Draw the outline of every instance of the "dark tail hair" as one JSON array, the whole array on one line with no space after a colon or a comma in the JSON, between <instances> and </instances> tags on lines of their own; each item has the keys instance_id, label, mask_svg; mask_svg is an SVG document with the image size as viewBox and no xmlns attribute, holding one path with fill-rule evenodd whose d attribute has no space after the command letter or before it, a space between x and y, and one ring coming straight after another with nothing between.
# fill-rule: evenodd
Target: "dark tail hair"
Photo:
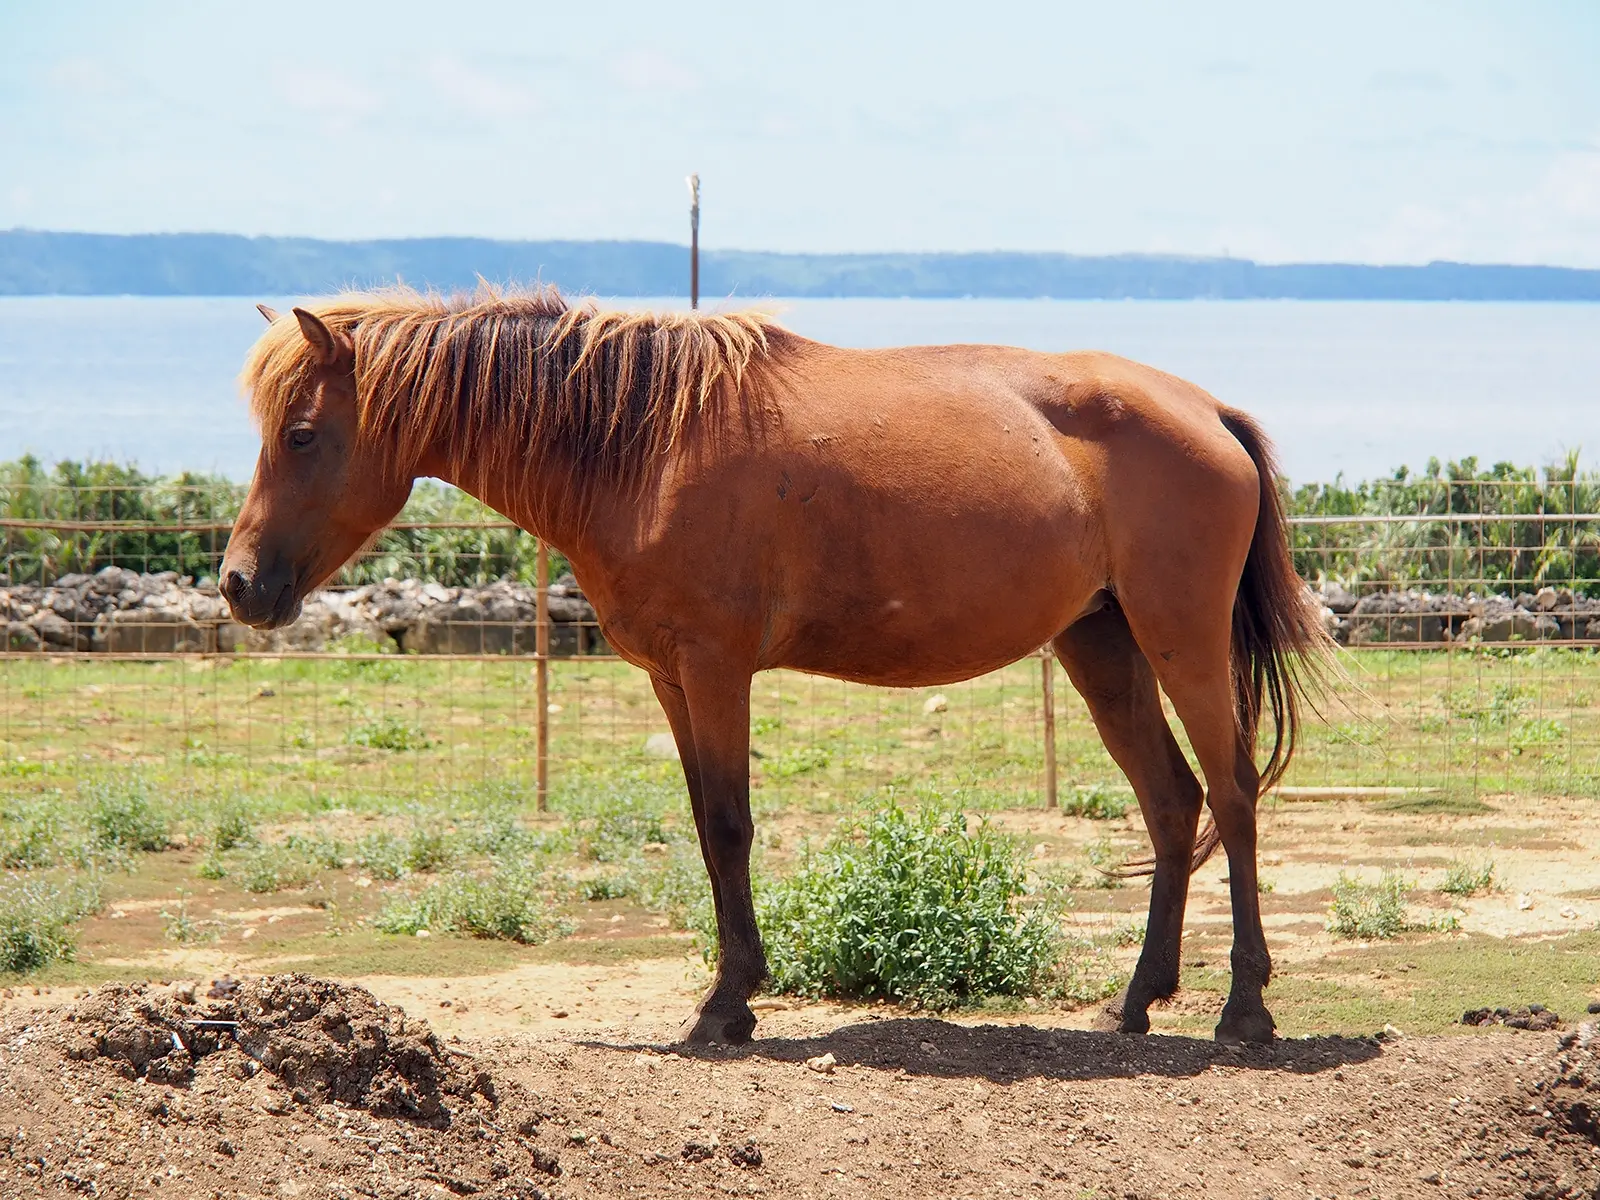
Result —
<instances>
[{"instance_id":1,"label":"dark tail hair","mask_svg":"<svg viewBox=\"0 0 1600 1200\"><path fill-rule=\"evenodd\" d=\"M1273 730L1272 748L1261 770L1258 795L1279 784L1291 761L1299 735L1302 698L1322 690L1333 659L1334 643L1323 624L1319 610L1293 565L1274 451L1265 434L1250 416L1224 407L1220 415L1223 424L1252 458L1260 480L1260 506L1252 543L1245 563L1233 609L1231 664L1236 719L1244 746L1254 756L1258 743L1258 731L1264 712L1270 714ZM1197 839L1190 870L1197 870L1214 852L1222 840L1214 822L1210 820Z\"/></svg>"}]
</instances>

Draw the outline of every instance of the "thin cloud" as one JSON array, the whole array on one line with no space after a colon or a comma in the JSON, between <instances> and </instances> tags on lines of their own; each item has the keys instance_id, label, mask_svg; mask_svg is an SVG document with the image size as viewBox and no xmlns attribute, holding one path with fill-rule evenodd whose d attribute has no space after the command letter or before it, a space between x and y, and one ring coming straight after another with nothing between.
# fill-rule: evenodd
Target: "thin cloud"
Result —
<instances>
[{"instance_id":1,"label":"thin cloud","mask_svg":"<svg viewBox=\"0 0 1600 1200\"><path fill-rule=\"evenodd\" d=\"M471 65L454 56L437 56L426 64L424 72L438 95L457 108L474 116L489 118L526 115L540 111L544 107L538 92L524 83L479 66Z\"/></svg>"},{"instance_id":2,"label":"thin cloud","mask_svg":"<svg viewBox=\"0 0 1600 1200\"><path fill-rule=\"evenodd\" d=\"M637 49L622 53L610 62L610 73L619 84L633 91L679 93L697 90L700 86L700 77L683 63L657 51L648 49Z\"/></svg>"},{"instance_id":3,"label":"thin cloud","mask_svg":"<svg viewBox=\"0 0 1600 1200\"><path fill-rule=\"evenodd\" d=\"M317 114L338 130L348 130L379 111L382 105L379 95L369 87L346 74L331 68L315 66L294 66L281 71L276 80L276 88L285 101L295 108Z\"/></svg>"}]
</instances>

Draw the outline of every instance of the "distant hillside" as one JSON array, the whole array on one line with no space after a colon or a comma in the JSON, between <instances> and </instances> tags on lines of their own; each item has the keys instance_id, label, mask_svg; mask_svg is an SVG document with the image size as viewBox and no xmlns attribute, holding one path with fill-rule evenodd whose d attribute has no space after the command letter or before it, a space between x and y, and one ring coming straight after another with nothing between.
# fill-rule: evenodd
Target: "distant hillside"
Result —
<instances>
[{"instance_id":1,"label":"distant hillside","mask_svg":"<svg viewBox=\"0 0 1600 1200\"><path fill-rule=\"evenodd\" d=\"M446 290L472 286L476 279L558 282L567 291L619 295L681 295L687 292L687 248L656 242L499 241L465 238L429 238L348 242L210 234L109 235L0 230L0 295L93 294L266 296L325 292L339 287L403 280ZM1239 259L1127 255L1092 257L1048 253L800 254L713 250L702 253L703 296L983 297L1089 299L1266 299L1600 301L1600 270L1435 262L1422 267L1333 264L1264 265Z\"/></svg>"}]
</instances>

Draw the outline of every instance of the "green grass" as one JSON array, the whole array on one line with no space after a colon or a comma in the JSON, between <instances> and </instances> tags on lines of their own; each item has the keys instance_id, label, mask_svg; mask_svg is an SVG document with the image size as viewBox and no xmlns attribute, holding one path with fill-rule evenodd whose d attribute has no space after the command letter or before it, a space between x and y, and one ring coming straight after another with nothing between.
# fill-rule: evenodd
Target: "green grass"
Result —
<instances>
[{"instance_id":1,"label":"green grass","mask_svg":"<svg viewBox=\"0 0 1600 1200\"><path fill-rule=\"evenodd\" d=\"M1586 1006L1600 994L1600 933L1583 932L1552 939L1505 939L1476 934L1442 939L1414 934L1364 949L1340 949L1302 972L1293 968L1277 971L1265 996L1284 1036L1333 1033L1372 1033L1391 1023L1409 1034L1471 1032L1459 1024L1463 1012L1475 1008L1543 1003L1569 1022L1584 1020ZM1195 991L1228 992L1227 973L1209 969L1183 971L1182 986ZM1210 1020L1195 1020L1185 1028L1207 1028Z\"/></svg>"},{"instance_id":2,"label":"green grass","mask_svg":"<svg viewBox=\"0 0 1600 1200\"><path fill-rule=\"evenodd\" d=\"M377 674L338 660L217 659L207 663L23 659L0 662L0 755L10 806L53 789L77 812L86 779L142 778L151 809L197 839L210 834L185 818L233 796L257 825L289 812L341 807L391 810L401 801L435 807L434 798L533 778L533 682L526 662L460 662L393 655ZM1332 723L1308 721L1287 785L1434 789L1392 800L1388 811L1474 816L1498 794L1600 797L1600 654L1539 648L1430 654L1362 650L1345 656L1353 682L1325 705ZM920 710L927 690L890 691L779 672L758 675L752 693L753 803L757 810L830 811L883 788L959 793L970 812L1043 803L1037 663L1027 661L947 691L951 708L935 722ZM667 728L644 673L620 663L558 662L551 669L552 805L589 807L614 784L682 804L679 766L645 757L644 739ZM1058 679L1058 747L1064 811L1110 817L1127 803L1126 786L1074 692ZM109 835L125 846L131 830ZM1506 712L1500 724L1481 713Z\"/></svg>"}]
</instances>

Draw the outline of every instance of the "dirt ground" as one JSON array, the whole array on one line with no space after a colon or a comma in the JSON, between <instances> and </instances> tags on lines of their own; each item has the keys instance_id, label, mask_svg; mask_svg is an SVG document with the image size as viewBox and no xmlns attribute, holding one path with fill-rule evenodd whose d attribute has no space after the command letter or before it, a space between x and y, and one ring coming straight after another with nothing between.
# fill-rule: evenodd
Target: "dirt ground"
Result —
<instances>
[{"instance_id":1,"label":"dirt ground","mask_svg":"<svg viewBox=\"0 0 1600 1200\"><path fill-rule=\"evenodd\" d=\"M778 1011L764 1037L745 1049L695 1051L619 1034L446 1036L360 989L294 975L215 985L106 985L67 1003L14 1009L0 1021L0 1194L205 1197L577 1197L713 1195L941 1197L1055 1195L1097 1200L1169 1197L1591 1197L1600 1183L1600 1039L1593 1026L1540 1034L1496 1028L1450 1038L1292 1038L1262 1050L1230 1050L1179 1035L1130 1037L1026 1024L963 1024L875 1012Z\"/></svg>"}]
</instances>

